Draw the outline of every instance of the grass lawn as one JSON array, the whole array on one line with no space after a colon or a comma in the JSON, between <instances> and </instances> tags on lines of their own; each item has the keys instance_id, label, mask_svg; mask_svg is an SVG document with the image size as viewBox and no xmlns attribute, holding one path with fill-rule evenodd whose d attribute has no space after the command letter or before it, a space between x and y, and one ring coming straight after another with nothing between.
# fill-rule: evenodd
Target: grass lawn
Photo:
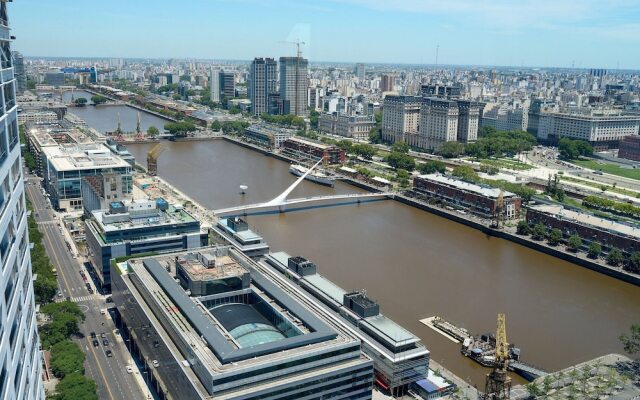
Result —
<instances>
[{"instance_id":1,"label":"grass lawn","mask_svg":"<svg viewBox=\"0 0 640 400\"><path fill-rule=\"evenodd\" d=\"M532 168L532 166L512 159L502 158L496 159L484 159L480 160L481 164L495 167L500 168L515 170L528 170Z\"/></svg>"},{"instance_id":2,"label":"grass lawn","mask_svg":"<svg viewBox=\"0 0 640 400\"><path fill-rule=\"evenodd\" d=\"M617 165L609 163L603 161L589 160L584 160L576 160L570 161L577 165L595 170L602 170L602 172L611 174L632 179L640 180L640 170L635 169L622 168Z\"/></svg>"},{"instance_id":3,"label":"grass lawn","mask_svg":"<svg viewBox=\"0 0 640 400\"><path fill-rule=\"evenodd\" d=\"M613 186L600 183L594 181L590 181L585 179L579 179L571 177L565 176L560 176L560 179L565 181L572 182L584 185L598 189L602 189L602 187L605 187L607 191L613 192L634 197L640 198L640 193L629 190L623 189L625 188L613 187Z\"/></svg>"}]
</instances>

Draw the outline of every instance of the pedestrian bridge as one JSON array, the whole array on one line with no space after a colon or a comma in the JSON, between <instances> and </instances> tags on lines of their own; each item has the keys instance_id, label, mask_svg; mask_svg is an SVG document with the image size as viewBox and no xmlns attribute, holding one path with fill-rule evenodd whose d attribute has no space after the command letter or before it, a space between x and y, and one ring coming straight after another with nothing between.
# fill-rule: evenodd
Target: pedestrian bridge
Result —
<instances>
[{"instance_id":1,"label":"pedestrian bridge","mask_svg":"<svg viewBox=\"0 0 640 400\"><path fill-rule=\"evenodd\" d=\"M305 178L308 174L320 164L322 160L320 160L283 192L275 198L267 202L247 205L243 205L229 208L214 210L215 215L219 217L224 217L254 215L280 213L291 211L350 204L358 204L366 202L378 201L393 198L394 194L390 192L351 194L342 194L291 199L286 198Z\"/></svg>"}]
</instances>

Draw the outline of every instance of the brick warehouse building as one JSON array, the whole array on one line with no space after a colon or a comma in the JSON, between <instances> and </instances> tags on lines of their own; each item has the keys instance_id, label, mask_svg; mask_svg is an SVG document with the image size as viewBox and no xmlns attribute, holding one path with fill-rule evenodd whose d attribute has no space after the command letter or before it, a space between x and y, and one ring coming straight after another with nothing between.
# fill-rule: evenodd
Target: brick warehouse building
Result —
<instances>
[{"instance_id":1,"label":"brick warehouse building","mask_svg":"<svg viewBox=\"0 0 640 400\"><path fill-rule=\"evenodd\" d=\"M595 241L601 244L607 250L613 247L617 248L629 254L635 251L640 251L640 229L624 224L616 222L589 214L571 210L565 209L561 206L545 205L531 206L527 210L526 219L529 224L534 224L541 223L550 228L557 228L563 231L563 235L569 236L575 233L579 235L584 241L588 242Z\"/></svg>"},{"instance_id":2,"label":"brick warehouse building","mask_svg":"<svg viewBox=\"0 0 640 400\"><path fill-rule=\"evenodd\" d=\"M640 136L636 135L634 136L628 136L621 140L619 146L619 151L618 156L621 158L627 159L635 161L640 161Z\"/></svg>"},{"instance_id":3,"label":"brick warehouse building","mask_svg":"<svg viewBox=\"0 0 640 400\"><path fill-rule=\"evenodd\" d=\"M285 150L298 156L311 156L317 159L323 158L328 164L344 164L346 156L345 151L336 146L321 143L295 137L292 137L283 142L283 146Z\"/></svg>"},{"instance_id":4,"label":"brick warehouse building","mask_svg":"<svg viewBox=\"0 0 640 400\"><path fill-rule=\"evenodd\" d=\"M485 185L481 185L465 181L452 177L436 173L418 176L414 178L414 192L421 197L433 198L442 200L451 205L456 205L464 208L475 214L488 218L494 214L501 191L498 189ZM502 193L505 209L505 217L508 219L516 218L520 212L522 202L521 198L514 193L503 191Z\"/></svg>"}]
</instances>

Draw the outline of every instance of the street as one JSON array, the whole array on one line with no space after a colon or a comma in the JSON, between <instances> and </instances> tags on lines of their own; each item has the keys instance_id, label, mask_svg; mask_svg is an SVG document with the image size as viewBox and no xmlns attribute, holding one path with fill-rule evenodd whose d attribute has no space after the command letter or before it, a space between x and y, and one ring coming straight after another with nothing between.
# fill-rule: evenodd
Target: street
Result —
<instances>
[{"instance_id":1,"label":"street","mask_svg":"<svg viewBox=\"0 0 640 400\"><path fill-rule=\"evenodd\" d=\"M106 309L109 304L105 302L105 297L97 293L89 274L82 264L82 255L72 256L73 246L70 251L63 232L64 228L42 192L41 179L25 173L27 180L25 186L27 194L32 204L34 216L43 235L43 243L53 265L57 269L59 286L62 296L57 296L56 301L67 299L77 303L87 319L79 326L83 337L74 339L86 354L86 375L96 381L99 399L128 400L143 399L147 397L138 384L134 373L128 374L125 367L133 363L122 339L114 333L116 328ZM94 292L90 294L79 271L83 271ZM90 332L95 332L99 345L94 347ZM105 354L109 349L114 353L110 358ZM103 344L104 339L108 339L108 346ZM103 332L106 338L100 337Z\"/></svg>"}]
</instances>

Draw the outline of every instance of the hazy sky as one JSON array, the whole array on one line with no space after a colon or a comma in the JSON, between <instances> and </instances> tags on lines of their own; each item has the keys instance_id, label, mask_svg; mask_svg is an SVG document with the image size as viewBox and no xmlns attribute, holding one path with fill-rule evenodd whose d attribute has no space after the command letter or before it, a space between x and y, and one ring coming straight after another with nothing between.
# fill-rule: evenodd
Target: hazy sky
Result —
<instances>
[{"instance_id":1,"label":"hazy sky","mask_svg":"<svg viewBox=\"0 0 640 400\"><path fill-rule=\"evenodd\" d=\"M640 69L640 0L225 0L18 0L9 4L10 21L16 40L12 47L28 56L70 56L235 59L250 59L256 56L294 55L296 46L280 42L299 39L305 41L304 55L314 61L377 62L434 64L439 43L439 64L560 66L623 68Z\"/></svg>"}]
</instances>

